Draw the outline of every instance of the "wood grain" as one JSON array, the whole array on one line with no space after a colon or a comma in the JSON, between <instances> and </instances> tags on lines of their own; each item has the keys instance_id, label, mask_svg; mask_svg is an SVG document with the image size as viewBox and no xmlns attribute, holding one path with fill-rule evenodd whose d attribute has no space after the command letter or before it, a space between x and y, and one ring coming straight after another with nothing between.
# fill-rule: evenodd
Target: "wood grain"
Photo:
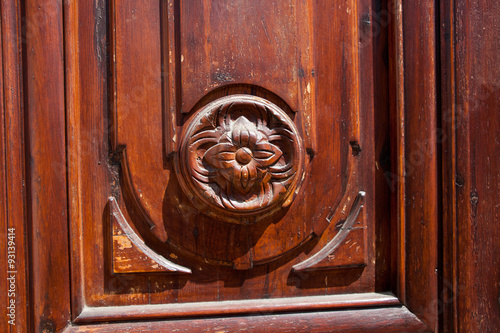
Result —
<instances>
[{"instance_id":1,"label":"wood grain","mask_svg":"<svg viewBox=\"0 0 500 333\"><path fill-rule=\"evenodd\" d=\"M169 133L176 133L177 145L187 134L187 128L195 115L175 114L176 127L173 131L170 116L162 116L163 111L172 109L171 102L179 103L179 91L165 96L165 81L171 86L184 77L175 63L180 56L169 56L168 73L163 73L163 84L159 72L166 53L165 46L172 47L172 39L186 38L201 45L206 42L198 33L187 37L174 31L183 19L196 20L199 8L210 8L210 4L188 5L184 2L150 3L139 6L132 2L123 1L111 3L113 65L113 117L112 142L115 153L120 151L123 203L139 234L146 238L152 233L172 251L185 257L215 265L251 268L255 265L262 265L299 248L315 237L322 237L321 242L326 242L328 237L324 232L329 224L326 218L333 216L343 199L355 195L363 186L378 192L371 184L372 180L368 172L362 181L352 177L360 164L367 168L371 157L370 149L355 158L351 156L352 147L374 143L369 129L360 134L359 119L364 119L371 130L368 112L361 114L357 101L371 111L373 94L367 92L362 98L358 91L359 78L357 40L357 26L362 14L357 12L355 4L342 5L341 12L328 5L322 6L305 3L298 5L308 15L288 18L305 31L298 48L306 50L311 42L319 41L305 53L302 60L324 70L317 75L311 68L311 74L298 72L299 81L306 77L311 81L322 82L322 86L302 84L324 113L313 116L306 109L295 112L284 100L280 85L273 83L273 93L261 87L267 80L256 70L264 83L256 85L244 75L229 85L219 87L202 96L195 109L210 105L214 98L237 93L266 98L284 110L294 122L306 145L316 140L316 147L306 146L308 157L304 189L298 191L296 200L303 200L305 204L292 204L274 217L262 215L266 223L250 227L230 226L200 213L208 211L190 203L190 193L179 188L182 183L169 160L164 158L162 138L167 131L163 127L168 125ZM326 34L318 27L329 24L330 18L327 13L337 14L339 24L350 33L347 39L335 34L335 26L329 27L330 32ZM343 45L344 53L340 54L322 48L333 43L328 37L333 35L335 44ZM364 67L367 75L363 82L363 89L372 90L371 67ZM319 123L325 128L321 142L314 137ZM268 43L266 34L263 32L252 37L260 43ZM366 39L365 57L371 60L369 38ZM165 246L149 238L159 252ZM321 178L321 187L314 187L313 179ZM220 22L210 20L211 27L219 29ZM223 66L232 66L232 60L224 58ZM229 10L235 10L229 4L217 3ZM167 37L167 43L160 47L162 35ZM339 66L333 66L330 59L331 54ZM333 81L335 88L333 95L329 88ZM190 80L183 80L181 85L190 85ZM315 197L321 197L323 202L316 202ZM246 67L242 65L237 69L245 71ZM329 170L329 176L324 176L324 170ZM333 227L327 233L337 233ZM189 26L187 32L197 28ZM166 77L175 73L176 78ZM366 235L373 238L373 232ZM227 238L217 237L228 234ZM144 47L151 52L143 52Z\"/></svg>"},{"instance_id":2,"label":"wood grain","mask_svg":"<svg viewBox=\"0 0 500 333\"><path fill-rule=\"evenodd\" d=\"M418 331L493 331L499 326L498 199L500 161L498 157L499 108L498 5L482 1L445 0L439 4L420 1L295 1L291 3L163 0L140 3L127 0L87 2L62 2L1 0L0 139L0 228L16 227L18 275L17 315L20 325L9 331L124 331L128 330L229 331ZM292 120L304 142L304 182L291 205L251 226L225 223L203 213L183 194L173 162L186 127L196 111L219 98L239 94L263 98L277 105ZM113 274L113 239L124 241L130 237L111 233L107 203L107 197L115 197L131 227L126 233L136 235L152 251L178 265L192 268L192 275L149 271L145 265ZM365 227L351 230L333 254L339 258L324 257L310 272L292 272L293 266L312 257L341 234L333 222L344 220L358 191L367 192L361 213ZM382 16L385 9L391 9L395 20L390 26ZM350 239L364 245L358 254L351 251ZM373 293L391 290L397 296Z\"/></svg>"},{"instance_id":3,"label":"wood grain","mask_svg":"<svg viewBox=\"0 0 500 333\"><path fill-rule=\"evenodd\" d=\"M0 259L0 277L3 281L0 283L1 303L6 306L1 310L0 330L7 332L23 332L29 330L32 312L28 306L30 302L29 287L28 241L27 237L28 227L28 215L26 209L25 146L24 133L23 79L22 56L21 8L19 1L3 0L0 4L1 11L0 26L1 35L0 40L0 58L2 66L0 70L0 168L0 227L2 239L0 243L0 248L2 255ZM16 271L15 294L15 319L7 316L7 307L13 298L9 296L10 283L6 283L9 271ZM15 228L15 269L9 269L8 262L8 228ZM12 319L16 326L7 324Z\"/></svg>"},{"instance_id":4,"label":"wood grain","mask_svg":"<svg viewBox=\"0 0 500 333\"><path fill-rule=\"evenodd\" d=\"M356 246L356 242L360 242L358 248L363 254L365 240L364 237L364 232L359 233L360 238L350 238L347 243L342 244L355 227L357 227L358 218L363 205L365 192L360 192L353 201L352 205L345 221L340 221L336 226L339 230L335 237L330 241L318 252L292 267L293 271L301 271L318 269L331 267L331 261L333 261L334 252L336 251L339 246L348 247ZM346 261L352 265L363 265L365 264L364 260L360 261L348 260Z\"/></svg>"},{"instance_id":5,"label":"wood grain","mask_svg":"<svg viewBox=\"0 0 500 333\"><path fill-rule=\"evenodd\" d=\"M164 322L160 321L151 323L129 323L77 326L68 327L64 332L100 332L133 331L163 332L167 331L184 332L267 332L271 330L275 332L364 332L432 332L423 323L404 307L391 307L387 308L322 312L314 312L295 314L258 315L242 317L232 317L221 319L197 319L189 321L173 320Z\"/></svg>"},{"instance_id":6,"label":"wood grain","mask_svg":"<svg viewBox=\"0 0 500 333\"><path fill-rule=\"evenodd\" d=\"M500 4L483 1L471 2L456 0L444 8L442 18L447 25L445 30L442 68L447 71L443 73L443 99L442 121L446 131L442 137L446 166L444 178L448 204L445 217L446 246L443 261L444 271L442 304L446 311L446 331L474 331L481 332L496 331L500 325L500 265L499 261L500 241L498 190L500 186L500 157L498 153L500 126L500 39L498 34L500 9Z\"/></svg>"},{"instance_id":7,"label":"wood grain","mask_svg":"<svg viewBox=\"0 0 500 333\"><path fill-rule=\"evenodd\" d=\"M64 58L62 2L46 1L25 1L25 52L26 70L25 74L26 146L29 163L27 167L27 186L29 193L27 203L30 220L29 236L31 241L30 254L30 309L32 313L32 329L36 331L55 331L65 327L70 317L70 305L67 301L69 297L68 222L66 180L66 139Z\"/></svg>"},{"instance_id":8,"label":"wood grain","mask_svg":"<svg viewBox=\"0 0 500 333\"><path fill-rule=\"evenodd\" d=\"M437 306L438 292L438 239L439 207L438 166L438 148L436 140L437 116L436 48L435 4L421 1L401 1L402 19L401 32L402 53L398 62L402 62L403 82L398 84L398 91L402 91L399 102L403 103L398 127L402 128L403 141L402 152L403 169L399 171L405 177L396 180L404 182L400 196L398 208L405 211L400 213L402 240L404 266L399 266L400 274L404 276L404 303L432 329L438 330Z\"/></svg>"},{"instance_id":9,"label":"wood grain","mask_svg":"<svg viewBox=\"0 0 500 333\"><path fill-rule=\"evenodd\" d=\"M98 278L104 268L102 263L107 256L103 256L104 239L103 220L108 197L112 194L114 184L119 181L113 175L113 165L108 162L113 160L113 152L107 144L112 137L109 132L110 111L108 110L107 51L108 30L106 22L107 9L105 1L88 2L70 1L65 3L64 12L65 30L66 99L68 178L67 189L69 197L69 216L70 226L69 233L71 260L71 300L72 318L76 317L86 303L84 294L95 294ZM82 279L81 273L87 266L99 269L87 270L91 275L88 280ZM79 236L85 231L93 241L84 243ZM102 260L95 267L95 256ZM94 225L90 221L100 221Z\"/></svg>"},{"instance_id":10,"label":"wood grain","mask_svg":"<svg viewBox=\"0 0 500 333\"><path fill-rule=\"evenodd\" d=\"M180 46L177 57L181 63L181 86L176 87L182 95L181 112L188 113L199 99L211 91L223 85L243 83L259 86L278 94L296 111L303 111L310 105L299 105L299 98L304 92L299 90L299 81L306 76L305 71L311 69L308 63L311 57L306 53L311 46L309 25L301 22L307 22L312 2L307 0L307 5L301 6L302 1L282 2L270 2L263 0L257 1L203 1L199 2L179 1L179 16L173 19L180 21L179 30ZM193 18L197 18L197 24L192 24Z\"/></svg>"},{"instance_id":11,"label":"wood grain","mask_svg":"<svg viewBox=\"0 0 500 333\"><path fill-rule=\"evenodd\" d=\"M191 269L180 266L173 263L156 253L148 247L140 237L136 234L123 215L117 203L115 198L111 197L108 200L110 212L110 217L113 230L112 235L113 273L131 273L146 272L163 271L187 273L191 273Z\"/></svg>"},{"instance_id":12,"label":"wood grain","mask_svg":"<svg viewBox=\"0 0 500 333\"><path fill-rule=\"evenodd\" d=\"M107 309L89 307L84 309L75 322L81 324L87 323L109 321L116 322L133 319L143 319L146 314L152 319L179 318L193 318L209 316L227 316L275 313L287 313L301 311L311 311L368 308L395 306L400 304L397 298L389 293L360 293L360 294L317 296L286 298L231 301L213 302L198 302L194 308L192 304L165 304L130 306L125 309L119 306L105 308Z\"/></svg>"}]
</instances>

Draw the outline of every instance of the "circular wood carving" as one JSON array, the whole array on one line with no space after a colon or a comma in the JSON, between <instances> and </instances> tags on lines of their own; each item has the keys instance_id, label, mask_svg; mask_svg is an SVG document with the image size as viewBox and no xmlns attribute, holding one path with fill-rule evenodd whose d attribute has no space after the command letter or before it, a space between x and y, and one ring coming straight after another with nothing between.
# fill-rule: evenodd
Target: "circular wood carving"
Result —
<instances>
[{"instance_id":1,"label":"circular wood carving","mask_svg":"<svg viewBox=\"0 0 500 333\"><path fill-rule=\"evenodd\" d=\"M216 100L197 111L185 128L181 143L178 164L181 176L181 184L186 194L197 208L210 215L232 222L247 223L257 220L259 216L266 216L283 206L288 205L293 198L302 177L304 159L301 139L293 122L284 111L269 101L250 95L233 95Z\"/></svg>"}]
</instances>

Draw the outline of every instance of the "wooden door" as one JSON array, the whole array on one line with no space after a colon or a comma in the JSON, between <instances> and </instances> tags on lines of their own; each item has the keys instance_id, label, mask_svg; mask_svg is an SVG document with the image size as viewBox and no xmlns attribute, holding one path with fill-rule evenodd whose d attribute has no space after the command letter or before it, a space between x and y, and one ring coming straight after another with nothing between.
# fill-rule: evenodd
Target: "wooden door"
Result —
<instances>
[{"instance_id":1,"label":"wooden door","mask_svg":"<svg viewBox=\"0 0 500 333\"><path fill-rule=\"evenodd\" d=\"M7 309L6 327L13 332L211 331L420 332L458 329L455 297L447 294L459 290L457 273L446 261L460 251L453 242L457 215L444 204L456 201L455 191L445 181L455 178L441 167L456 160L449 141L440 141L437 130L441 125L451 137L457 137L456 128L448 124L440 106L448 104L452 84L437 66L454 66L448 57L454 52L443 35L442 59L438 58L436 19L456 12L408 1L194 0L25 1L2 0L2 125L1 129L3 212L8 238L4 251L15 258L1 279L13 279L2 299L15 310Z\"/></svg>"}]
</instances>

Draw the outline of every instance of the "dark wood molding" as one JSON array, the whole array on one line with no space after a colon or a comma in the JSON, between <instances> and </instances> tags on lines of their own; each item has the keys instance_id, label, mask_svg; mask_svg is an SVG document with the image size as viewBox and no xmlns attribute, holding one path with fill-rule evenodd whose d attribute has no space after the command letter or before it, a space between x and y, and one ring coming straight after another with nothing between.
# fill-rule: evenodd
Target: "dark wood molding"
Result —
<instances>
[{"instance_id":1,"label":"dark wood molding","mask_svg":"<svg viewBox=\"0 0 500 333\"><path fill-rule=\"evenodd\" d=\"M30 264L30 308L32 312L31 322L33 331L58 330L65 326L70 318L70 305L68 301L70 296L68 238L68 218L66 153L65 82L63 20L63 2L49 0L37 1L24 1L23 53L25 64L24 80L25 96L26 155L28 160L26 185L28 192L27 208L29 212Z\"/></svg>"},{"instance_id":2,"label":"dark wood molding","mask_svg":"<svg viewBox=\"0 0 500 333\"><path fill-rule=\"evenodd\" d=\"M0 302L3 308L1 312L0 325L5 331L16 332L28 331L32 327L30 321L34 312L33 308L29 307L30 301L29 287L30 283L29 260L28 222L26 178L25 169L25 120L23 96L23 76L22 47L23 37L21 25L21 2L14 0L1 0L0 5L0 59L1 63L0 72L0 217L1 234L3 238L0 242L0 251L2 255L0 259ZM6 308L15 300L15 318L7 316L11 311ZM13 254L15 263L9 262L9 254ZM11 287L11 282L14 275L15 292ZM12 326L7 323L12 319L17 326Z\"/></svg>"},{"instance_id":3,"label":"dark wood molding","mask_svg":"<svg viewBox=\"0 0 500 333\"><path fill-rule=\"evenodd\" d=\"M102 250L85 248L80 236L86 225L81 222L85 219L103 220L102 212L106 211L104 207L111 193L98 190L98 183L110 183L107 172L90 175L93 167L107 168L113 156L109 156L109 152L100 148L107 145L110 138L107 131L111 128L108 121L112 116L108 102L108 83L107 79L108 63L107 56L109 52L107 42L111 33L107 27L107 1L99 0L94 2L64 1L64 25L66 77L66 104L67 138L69 210L69 236L71 285L71 317L75 319L85 306L84 295L86 290L92 289L92 284L84 284L82 273L89 253ZM96 240L103 235L102 224L95 230L90 231ZM92 203L92 196L101 200L97 208ZM91 193L82 191L87 185ZM74 254L87 254L82 257ZM81 125L85 123L90 125L86 127Z\"/></svg>"},{"instance_id":4,"label":"dark wood molding","mask_svg":"<svg viewBox=\"0 0 500 333\"><path fill-rule=\"evenodd\" d=\"M172 318L188 318L230 316L240 316L256 314L284 313L306 311L326 311L368 308L380 308L401 305L398 299L390 293L367 293L365 294L354 294L323 296L297 297L291 298L250 300L175 304L167 304L105 307L95 308L89 307L84 309L74 321L79 324L138 320L158 320Z\"/></svg>"},{"instance_id":5,"label":"dark wood molding","mask_svg":"<svg viewBox=\"0 0 500 333\"><path fill-rule=\"evenodd\" d=\"M440 24L442 28L440 36L441 47L441 94L442 98L441 119L443 130L440 140L443 147L443 265L440 305L443 310L443 332L485 332L496 331L500 326L500 283L500 265L499 258L500 240L498 192L500 181L500 143L498 139L500 131L500 43L499 28L500 3L496 2L450 0L443 3L441 7Z\"/></svg>"},{"instance_id":6,"label":"dark wood molding","mask_svg":"<svg viewBox=\"0 0 500 333\"><path fill-rule=\"evenodd\" d=\"M262 332L271 330L273 332L353 332L378 332L382 333L395 332L432 332L419 319L404 307L396 306L394 307L352 310L317 312L309 312L290 314L254 315L242 317L212 318L204 318L185 321L180 320L162 321L143 323L123 323L80 326L70 326L63 332L98 332L135 331L147 330L149 332L162 332L169 331L184 332L229 331Z\"/></svg>"},{"instance_id":7,"label":"dark wood molding","mask_svg":"<svg viewBox=\"0 0 500 333\"><path fill-rule=\"evenodd\" d=\"M438 330L438 250L439 242L438 235L440 200L438 165L439 150L436 142L438 109L437 85L436 40L436 3L432 2L400 0L395 2L396 18L395 22L396 68L395 78L397 90L396 102L397 118L396 128L400 135L396 136L399 158L396 165L397 193L398 203L395 207L399 231L398 243L400 254L398 270L400 284L399 288L404 304L430 327L434 330Z\"/></svg>"}]
</instances>

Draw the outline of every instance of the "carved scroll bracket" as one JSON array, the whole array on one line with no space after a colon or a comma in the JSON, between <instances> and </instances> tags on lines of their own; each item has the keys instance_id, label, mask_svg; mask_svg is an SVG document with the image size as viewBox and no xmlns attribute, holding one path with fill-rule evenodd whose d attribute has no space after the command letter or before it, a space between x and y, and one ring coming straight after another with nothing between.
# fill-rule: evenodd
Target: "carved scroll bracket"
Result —
<instances>
[{"instance_id":1,"label":"carved scroll bracket","mask_svg":"<svg viewBox=\"0 0 500 333\"><path fill-rule=\"evenodd\" d=\"M190 269L176 264L170 261L158 254L145 244L141 238L137 235L127 221L120 209L115 197L109 197L108 199L112 221L117 224L117 228L121 231L118 235L113 235L113 268L115 273L141 272L162 271L182 273L191 273ZM125 266L123 261L127 261Z\"/></svg>"},{"instance_id":2,"label":"carved scroll bracket","mask_svg":"<svg viewBox=\"0 0 500 333\"><path fill-rule=\"evenodd\" d=\"M317 267L316 266L322 262L338 248L346 238L350 232L363 206L363 203L365 192L360 191L354 200L350 211L345 221L341 226L339 231L332 240L327 243L320 251L303 261L293 266L292 270L297 272L301 271L319 269L321 265Z\"/></svg>"}]
</instances>

